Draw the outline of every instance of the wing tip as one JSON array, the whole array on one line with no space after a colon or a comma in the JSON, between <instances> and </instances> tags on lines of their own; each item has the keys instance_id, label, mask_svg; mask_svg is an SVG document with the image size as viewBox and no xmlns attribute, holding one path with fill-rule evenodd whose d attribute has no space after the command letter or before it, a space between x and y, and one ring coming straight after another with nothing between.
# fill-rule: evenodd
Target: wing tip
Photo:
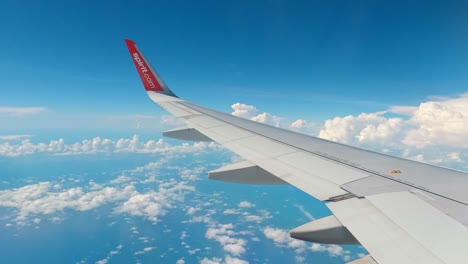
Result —
<instances>
[{"instance_id":1,"label":"wing tip","mask_svg":"<svg viewBox=\"0 0 468 264\"><path fill-rule=\"evenodd\" d=\"M141 52L137 47L135 42L130 39L125 39L125 42L129 51L137 71L143 84L146 91L149 92L153 92L165 94L169 96L177 97L167 86L157 73L151 66L147 60L146 60Z\"/></svg>"},{"instance_id":2,"label":"wing tip","mask_svg":"<svg viewBox=\"0 0 468 264\"><path fill-rule=\"evenodd\" d=\"M135 43L133 40L129 39L124 39L124 40L127 45L132 45L130 44L134 45Z\"/></svg>"}]
</instances>

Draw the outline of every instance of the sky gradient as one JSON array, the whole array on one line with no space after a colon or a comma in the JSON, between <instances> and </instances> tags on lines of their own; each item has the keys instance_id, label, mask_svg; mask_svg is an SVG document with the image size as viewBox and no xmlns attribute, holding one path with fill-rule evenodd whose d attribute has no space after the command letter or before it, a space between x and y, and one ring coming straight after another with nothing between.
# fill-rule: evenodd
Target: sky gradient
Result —
<instances>
[{"instance_id":1,"label":"sky gradient","mask_svg":"<svg viewBox=\"0 0 468 264\"><path fill-rule=\"evenodd\" d=\"M5 40L0 45L2 56L0 64L2 94L0 104L6 106L33 106L46 107L51 112L90 116L104 114L153 113L157 111L146 97L123 42L124 38L133 39L170 87L183 98L227 112L231 104L238 102L253 104L266 111L280 113L288 117L302 115L310 119L321 120L339 115L381 110L393 105L417 104L431 96L454 96L466 91L468 60L468 27L467 4L462 1L450 1L442 5L439 1L388 2L384 1L298 1L293 3L285 1L238 1L234 2L214 1L191 2L169 1L134 2L118 1L96 3L92 1L76 1L67 4L53 1L47 3L7 1L1 7L0 30Z\"/></svg>"}]
</instances>

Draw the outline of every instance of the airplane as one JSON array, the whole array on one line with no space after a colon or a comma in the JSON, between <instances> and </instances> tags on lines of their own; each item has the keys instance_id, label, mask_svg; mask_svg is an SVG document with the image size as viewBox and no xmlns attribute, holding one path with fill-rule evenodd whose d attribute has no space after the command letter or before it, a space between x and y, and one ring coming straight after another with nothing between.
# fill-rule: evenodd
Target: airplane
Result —
<instances>
[{"instance_id":1,"label":"airplane","mask_svg":"<svg viewBox=\"0 0 468 264\"><path fill-rule=\"evenodd\" d=\"M210 172L208 178L215 180L246 184L289 184L324 202L333 214L323 218L309 222L290 231L290 237L306 241L328 244L360 244L371 254L349 263L356 264L403 264L416 263L433 264L437 263L453 264L468 263L468 173L395 157L286 130L223 113L183 100L175 95L152 67L132 40L126 39L126 45L149 98L173 115L186 123L187 127L163 132L164 136L180 140L216 142L245 159L240 162L228 165Z\"/></svg>"}]
</instances>

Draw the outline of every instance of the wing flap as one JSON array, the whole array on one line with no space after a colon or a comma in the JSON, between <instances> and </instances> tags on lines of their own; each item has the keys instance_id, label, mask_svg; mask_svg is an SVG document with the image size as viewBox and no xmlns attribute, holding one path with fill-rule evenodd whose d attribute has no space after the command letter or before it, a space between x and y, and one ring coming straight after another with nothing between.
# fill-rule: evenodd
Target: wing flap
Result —
<instances>
[{"instance_id":1,"label":"wing flap","mask_svg":"<svg viewBox=\"0 0 468 264\"><path fill-rule=\"evenodd\" d=\"M464 226L411 193L404 191L366 196L366 198L360 199L355 198L334 203L328 203L327 205L333 213L353 234L370 253L377 262L382 264L391 263L444 263L449 264L462 263L468 259L468 252L464 250L453 250L461 245L468 245L468 229Z\"/></svg>"},{"instance_id":2,"label":"wing flap","mask_svg":"<svg viewBox=\"0 0 468 264\"><path fill-rule=\"evenodd\" d=\"M367 199L361 199L354 198L327 204L329 208L338 219L356 238L371 254L376 261L381 264L412 264L416 263L435 264L440 264L444 263L425 248L400 227L393 222Z\"/></svg>"},{"instance_id":3,"label":"wing flap","mask_svg":"<svg viewBox=\"0 0 468 264\"><path fill-rule=\"evenodd\" d=\"M468 260L468 250L453 250L461 245L468 246L468 228L453 219L419 198L415 195L409 192L396 192L376 195L366 197L374 206L380 210L392 221L404 230L432 253L441 259L446 263L462 263Z\"/></svg>"}]
</instances>

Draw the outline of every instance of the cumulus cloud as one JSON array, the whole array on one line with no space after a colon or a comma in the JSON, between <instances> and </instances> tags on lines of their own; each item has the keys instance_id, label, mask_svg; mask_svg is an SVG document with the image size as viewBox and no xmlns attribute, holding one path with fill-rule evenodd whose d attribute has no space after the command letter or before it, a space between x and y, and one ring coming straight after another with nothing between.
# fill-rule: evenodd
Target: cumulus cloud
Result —
<instances>
[{"instance_id":1,"label":"cumulus cloud","mask_svg":"<svg viewBox=\"0 0 468 264\"><path fill-rule=\"evenodd\" d=\"M398 114L410 116L414 114L418 109L418 107L414 106L391 106L388 110L389 112Z\"/></svg>"},{"instance_id":2,"label":"cumulus cloud","mask_svg":"<svg viewBox=\"0 0 468 264\"><path fill-rule=\"evenodd\" d=\"M196 212L200 210L199 208L191 207L187 210L187 214L190 215L192 215L196 213Z\"/></svg>"},{"instance_id":3,"label":"cumulus cloud","mask_svg":"<svg viewBox=\"0 0 468 264\"><path fill-rule=\"evenodd\" d=\"M160 184L157 191L150 191L144 194L138 193L133 195L125 202L114 210L118 213L127 213L134 216L142 216L151 221L157 222L159 217L166 214L168 208L172 208L175 202L183 202L184 197L184 193L186 194L195 190L195 186L190 186L184 182L176 182L175 180L164 184Z\"/></svg>"},{"instance_id":4,"label":"cumulus cloud","mask_svg":"<svg viewBox=\"0 0 468 264\"><path fill-rule=\"evenodd\" d=\"M448 99L441 101L432 101L421 103L418 108L413 114L409 120L409 124L415 126L405 136L403 143L412 146L420 148L428 146L447 146L455 148L459 148L468 149L468 93L460 97Z\"/></svg>"},{"instance_id":5,"label":"cumulus cloud","mask_svg":"<svg viewBox=\"0 0 468 264\"><path fill-rule=\"evenodd\" d=\"M242 208L243 209L252 208L256 205L246 201L243 201L238 204L238 209L227 209L223 211L224 216L225 215L241 215L246 221L260 223L265 220L268 219L272 218L271 214L267 210L261 209L256 210L255 215L250 212L243 212Z\"/></svg>"},{"instance_id":6,"label":"cumulus cloud","mask_svg":"<svg viewBox=\"0 0 468 264\"><path fill-rule=\"evenodd\" d=\"M219 258L215 258L209 259L205 257L206 258L204 258L198 263L203 264L221 264L222 261L223 260Z\"/></svg>"},{"instance_id":7,"label":"cumulus cloud","mask_svg":"<svg viewBox=\"0 0 468 264\"><path fill-rule=\"evenodd\" d=\"M368 144L384 142L391 142L400 134L403 123L403 119L399 118L387 118L383 116L386 112L377 112L375 113L363 113L357 116L336 117L326 121L319 133L319 137L330 140L348 144Z\"/></svg>"},{"instance_id":8,"label":"cumulus cloud","mask_svg":"<svg viewBox=\"0 0 468 264\"><path fill-rule=\"evenodd\" d=\"M232 115L252 120L258 122L267 124L278 127L282 126L282 124L283 118L265 112L263 113L257 114L257 108L251 105L248 105L240 103L236 103L231 106L233 110Z\"/></svg>"},{"instance_id":9,"label":"cumulus cloud","mask_svg":"<svg viewBox=\"0 0 468 264\"><path fill-rule=\"evenodd\" d=\"M308 122L302 119L297 119L297 120L291 123L290 126L291 128L295 128L299 129L305 127L307 123Z\"/></svg>"},{"instance_id":10,"label":"cumulus cloud","mask_svg":"<svg viewBox=\"0 0 468 264\"><path fill-rule=\"evenodd\" d=\"M343 143L368 147L378 150L392 152L405 157L424 162L449 164L462 161L468 157L461 154L468 148L468 93L454 98L445 98L434 101L423 102L416 106L395 106L386 111L371 113L365 113L355 116L336 117L326 121L319 133L319 137ZM388 113L397 113L406 117L390 117Z\"/></svg>"},{"instance_id":11,"label":"cumulus cloud","mask_svg":"<svg viewBox=\"0 0 468 264\"><path fill-rule=\"evenodd\" d=\"M14 107L0 106L0 114L4 114L7 115L20 117L28 115L34 115L42 113L47 111L47 109L43 107Z\"/></svg>"},{"instance_id":12,"label":"cumulus cloud","mask_svg":"<svg viewBox=\"0 0 468 264\"><path fill-rule=\"evenodd\" d=\"M100 260L95 263L97 264L107 264L112 257L113 256L119 254L120 254L120 250L124 247L121 244L117 246L116 247L116 248L108 253L108 254L105 258Z\"/></svg>"},{"instance_id":13,"label":"cumulus cloud","mask_svg":"<svg viewBox=\"0 0 468 264\"><path fill-rule=\"evenodd\" d=\"M108 203L126 199L137 193L132 185L120 189L112 187L107 187L94 191L87 191L81 187L76 187L59 191L56 190L51 182L42 182L36 184L28 185L23 187L10 190L4 190L0 191L0 206L16 208L17 212L16 221L20 224L27 220L28 215L46 214L50 214L67 209L72 209L81 211L85 211L93 209Z\"/></svg>"},{"instance_id":14,"label":"cumulus cloud","mask_svg":"<svg viewBox=\"0 0 468 264\"><path fill-rule=\"evenodd\" d=\"M262 123L271 125L277 127L281 127L283 118L267 113L262 113L258 115L251 118L250 119L254 121Z\"/></svg>"},{"instance_id":15,"label":"cumulus cloud","mask_svg":"<svg viewBox=\"0 0 468 264\"><path fill-rule=\"evenodd\" d=\"M246 248L245 250L246 240L239 238L235 238L236 232L233 231L234 226L231 224L216 224L211 227L206 231L205 236L207 239L211 239L217 241L222 245L224 250L234 256L238 256L246 252Z\"/></svg>"},{"instance_id":16,"label":"cumulus cloud","mask_svg":"<svg viewBox=\"0 0 468 264\"><path fill-rule=\"evenodd\" d=\"M241 259L229 256L226 256L225 259L225 264L247 264L250 263L246 261Z\"/></svg>"},{"instance_id":17,"label":"cumulus cloud","mask_svg":"<svg viewBox=\"0 0 468 264\"><path fill-rule=\"evenodd\" d=\"M222 264L220 263L229 264L246 264L250 263L246 261L238 258L232 257L228 255L225 258L223 263L223 259L215 257L210 259L205 257L198 263L203 264Z\"/></svg>"},{"instance_id":18,"label":"cumulus cloud","mask_svg":"<svg viewBox=\"0 0 468 264\"><path fill-rule=\"evenodd\" d=\"M232 110L233 109L232 115L240 117L249 119L253 117L257 112L257 108L251 105L248 105L240 103L236 103L232 105L231 106Z\"/></svg>"},{"instance_id":19,"label":"cumulus cloud","mask_svg":"<svg viewBox=\"0 0 468 264\"><path fill-rule=\"evenodd\" d=\"M263 231L264 234L266 238L268 238L272 240L278 245L286 246L292 248L301 249L306 247L306 245L304 241L299 240L291 238L286 230L276 228L266 227Z\"/></svg>"},{"instance_id":20,"label":"cumulus cloud","mask_svg":"<svg viewBox=\"0 0 468 264\"><path fill-rule=\"evenodd\" d=\"M336 257L341 257L344 261L348 262L352 259L351 252L347 250L344 250L341 246L335 245L323 245L315 243L313 243L310 247L309 249L315 252L324 252L328 253L329 256ZM361 253L356 256L357 258L361 258L363 254Z\"/></svg>"},{"instance_id":21,"label":"cumulus cloud","mask_svg":"<svg viewBox=\"0 0 468 264\"><path fill-rule=\"evenodd\" d=\"M130 152L137 153L156 153L179 152L189 152L200 151L209 148L216 148L219 146L214 143L197 142L192 144L186 143L179 145L172 145L166 142L162 139L156 140L141 141L137 134L130 138L122 138L117 140L113 140L105 138L96 137L92 139L88 139L78 142L67 144L64 139L52 140L46 143L32 143L30 139L26 139L17 144L13 144L9 142L0 143L0 156L8 156L12 157L25 155L29 155L37 153L45 153L67 155L85 154Z\"/></svg>"},{"instance_id":22,"label":"cumulus cloud","mask_svg":"<svg viewBox=\"0 0 468 264\"><path fill-rule=\"evenodd\" d=\"M247 201L241 201L238 206L242 208L246 208L255 207L255 204L253 204Z\"/></svg>"},{"instance_id":23,"label":"cumulus cloud","mask_svg":"<svg viewBox=\"0 0 468 264\"><path fill-rule=\"evenodd\" d=\"M63 214L66 210L87 211L106 205L114 206L114 213L143 217L150 221L156 222L171 209L184 202L184 196L195 191L195 187L190 185L190 180L179 181L173 178L169 179L159 179L156 184L152 183L151 191L141 192L136 189L135 184L146 183L146 179L153 176L168 159L166 159L122 172L130 176L121 175L104 183L97 183L91 180L86 186L63 188L62 184L51 182L41 182L7 190L0 190L0 207L9 207L15 209L10 217L17 225L36 224L41 224L40 215L48 215L51 222L60 222L62 218L57 216L58 213ZM176 167L176 173L187 170ZM198 168L192 173L201 173ZM134 181L128 182L131 177ZM73 182L76 179L70 178ZM131 231L137 232L137 229Z\"/></svg>"},{"instance_id":24,"label":"cumulus cloud","mask_svg":"<svg viewBox=\"0 0 468 264\"><path fill-rule=\"evenodd\" d=\"M441 163L448 165L462 166L462 161L468 160L468 155L464 154L468 148L468 93L452 98L440 98L429 101L423 102L416 106L408 106L400 105L392 106L385 110L371 113L362 113L358 115L338 116L325 121L322 125L316 124L303 119L298 119L292 122L287 122L282 118L269 113L258 114L256 107L239 103L232 105L234 115L316 136L329 140L401 156L407 158L430 163Z\"/></svg>"},{"instance_id":25,"label":"cumulus cloud","mask_svg":"<svg viewBox=\"0 0 468 264\"><path fill-rule=\"evenodd\" d=\"M357 116L338 117L326 121L320 132L319 136L323 138L345 143L372 143L397 141L397 144L407 147L423 148L429 146L438 146L456 148L468 148L468 108L468 94L455 98L445 99L442 101L430 101L421 103L419 106L395 106L386 111L371 113L363 113ZM407 119L391 117L385 116L389 112L398 113L408 115Z\"/></svg>"}]
</instances>

